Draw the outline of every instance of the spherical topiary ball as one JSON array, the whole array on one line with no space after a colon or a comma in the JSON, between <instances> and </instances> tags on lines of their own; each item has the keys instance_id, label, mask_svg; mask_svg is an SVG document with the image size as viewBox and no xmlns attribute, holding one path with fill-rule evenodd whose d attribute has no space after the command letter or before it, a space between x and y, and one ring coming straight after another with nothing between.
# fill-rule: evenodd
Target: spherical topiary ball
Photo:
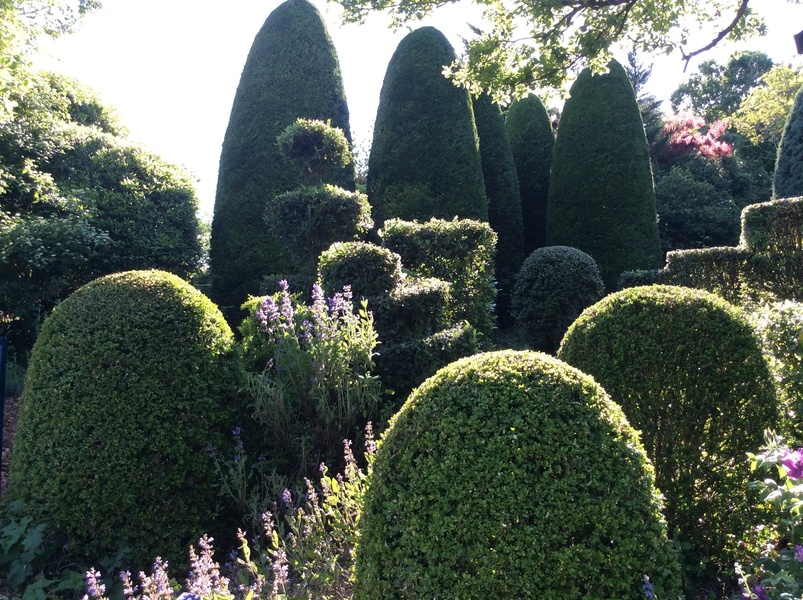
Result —
<instances>
[{"instance_id":1,"label":"spherical topiary ball","mask_svg":"<svg viewBox=\"0 0 803 600\"><path fill-rule=\"evenodd\" d=\"M504 351L475 355L444 367L420 386L392 420L377 452L360 522L361 540L357 550L355 592L357 600L401 598L539 598L643 599L643 576L649 576L659 597L675 598L679 587L677 563L660 514L661 503L654 486L652 470L636 434L619 409L592 378L543 353Z\"/></svg>"},{"instance_id":2,"label":"spherical topiary ball","mask_svg":"<svg viewBox=\"0 0 803 600\"><path fill-rule=\"evenodd\" d=\"M513 301L513 311L529 345L535 349L554 353L567 329L585 308L598 301L604 294L604 285L599 268L591 256L576 248L565 246L551 246L537 249L525 260L517 276Z\"/></svg>"},{"instance_id":3,"label":"spherical topiary ball","mask_svg":"<svg viewBox=\"0 0 803 600\"><path fill-rule=\"evenodd\" d=\"M640 286L617 292L585 310L566 333L557 356L594 377L621 407L632 425L641 432L643 443L656 471L656 484L666 497L666 516L671 533L694 546L694 550L725 568L732 568L734 545L754 523L757 498L748 494L746 484L752 476L746 454L762 446L764 430L775 427L779 413L772 378L748 319L741 310L709 292L673 286Z\"/></svg>"},{"instance_id":4,"label":"spherical topiary ball","mask_svg":"<svg viewBox=\"0 0 803 600\"><path fill-rule=\"evenodd\" d=\"M329 293L335 293L347 285L351 286L354 297L374 298L388 295L401 281L403 276L400 256L392 251L374 244L359 242L336 242L320 255L318 261L318 274L322 287Z\"/></svg>"},{"instance_id":5,"label":"spherical topiary ball","mask_svg":"<svg viewBox=\"0 0 803 600\"><path fill-rule=\"evenodd\" d=\"M174 275L159 271L134 271L107 276L85 285L61 303L45 321L35 345L26 378L11 463L10 496L34 504L45 504L56 527L66 535L72 552L86 561L115 555L123 542L130 547L129 566L150 564L156 556L177 561L186 560L186 547L211 525L216 505L215 472L206 447L219 444L224 432L233 425L234 395L239 385L239 367L232 334L219 310L199 291Z\"/></svg>"}]
</instances>

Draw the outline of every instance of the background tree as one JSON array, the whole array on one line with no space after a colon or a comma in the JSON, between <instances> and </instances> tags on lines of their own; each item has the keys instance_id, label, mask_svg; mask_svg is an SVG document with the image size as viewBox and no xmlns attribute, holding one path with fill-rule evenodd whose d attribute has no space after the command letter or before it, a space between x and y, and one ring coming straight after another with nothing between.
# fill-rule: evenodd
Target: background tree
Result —
<instances>
[{"instance_id":1,"label":"background tree","mask_svg":"<svg viewBox=\"0 0 803 600\"><path fill-rule=\"evenodd\" d=\"M524 250L526 255L545 244L546 230L546 209L553 149L555 140L551 121L542 101L534 93L511 104L506 117L506 127L509 137L519 183L524 231Z\"/></svg>"},{"instance_id":2,"label":"background tree","mask_svg":"<svg viewBox=\"0 0 803 600\"><path fill-rule=\"evenodd\" d=\"M455 59L455 53L445 36L435 28L423 27L409 34L401 41L389 63L380 95L369 164L367 186L369 198L378 227L388 218L427 220L431 217L450 219L457 217L488 221L488 207L483 180L477 133L469 93L453 85L442 75L443 68Z\"/></svg>"},{"instance_id":3,"label":"background tree","mask_svg":"<svg viewBox=\"0 0 803 600\"><path fill-rule=\"evenodd\" d=\"M663 114L661 108L663 101L658 99L655 95L646 93L644 88L652 75L652 65L647 66L641 63L636 50L631 50L627 56L627 64L623 66L634 89L638 105L641 115L648 143L654 144L663 127Z\"/></svg>"},{"instance_id":4,"label":"background tree","mask_svg":"<svg viewBox=\"0 0 803 600\"><path fill-rule=\"evenodd\" d=\"M466 41L466 54L462 61L453 65L455 80L477 93L483 89L493 89L497 99L504 99L512 93L521 98L536 83L557 88L577 70L587 66L603 73L611 57L610 48L625 40L634 40L638 51L680 51L680 57L687 62L723 40L735 40L763 30L761 20L749 10L749 0L630 0L625 2L621 0L567 0L559 2L534 2L526 0L513 0L506 5L475 0L484 10L486 29L474 27L475 37ZM385 11L391 14L393 27L423 17L448 2L441 0L337 0L344 8L346 21L361 22L373 11ZM708 34L712 42L690 51L685 44L691 29L696 33Z\"/></svg>"},{"instance_id":5,"label":"background tree","mask_svg":"<svg viewBox=\"0 0 803 600\"><path fill-rule=\"evenodd\" d=\"M737 110L748 93L759 83L760 77L773 67L773 60L762 51L737 52L731 56L725 66L713 60L706 60L699 65L698 72L690 76L688 81L679 86L671 95L672 108L676 112L689 112L702 116L709 122L729 116Z\"/></svg>"},{"instance_id":6,"label":"background tree","mask_svg":"<svg viewBox=\"0 0 803 600\"><path fill-rule=\"evenodd\" d=\"M793 107L785 125L779 147L775 173L773 181L773 198L787 198L803 196L803 172L800 171L803 164L803 86L797 93Z\"/></svg>"},{"instance_id":7,"label":"background tree","mask_svg":"<svg viewBox=\"0 0 803 600\"><path fill-rule=\"evenodd\" d=\"M487 93L473 99L473 105L479 139L483 176L488 203L489 223L497 235L495 259L495 271L497 286L496 312L500 325L509 325L511 321L510 308L516 274L524 259L522 207L516 168L504 119L499 105L495 104Z\"/></svg>"},{"instance_id":8,"label":"background tree","mask_svg":"<svg viewBox=\"0 0 803 600\"><path fill-rule=\"evenodd\" d=\"M607 289L615 289L619 275L625 270L658 268L662 261L656 221L655 202L649 152L633 88L622 66L617 61L611 61L609 74L595 75L586 69L573 85L562 115L555 144L549 191L547 217L547 245L563 245L575 247L591 255L598 264Z\"/></svg>"},{"instance_id":9,"label":"background tree","mask_svg":"<svg viewBox=\"0 0 803 600\"><path fill-rule=\"evenodd\" d=\"M264 222L266 204L279 194L295 189L304 183L303 176L288 157L282 155L276 143L277 136L299 118L318 119L342 130L351 141L347 105L336 52L319 11L306 0L287 0L270 14L255 38L242 73L222 147L212 229L210 253L211 295L229 316L251 294L258 294L264 276L270 274L292 274L296 269L295 261L279 238L268 229ZM352 162L323 181L354 190L354 168Z\"/></svg>"}]
</instances>

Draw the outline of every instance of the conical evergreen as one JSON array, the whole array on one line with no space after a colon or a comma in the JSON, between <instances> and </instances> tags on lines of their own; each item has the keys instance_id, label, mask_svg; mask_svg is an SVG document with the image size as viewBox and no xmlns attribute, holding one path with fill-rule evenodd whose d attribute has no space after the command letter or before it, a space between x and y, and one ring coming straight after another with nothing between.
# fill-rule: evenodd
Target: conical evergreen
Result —
<instances>
[{"instance_id":1,"label":"conical evergreen","mask_svg":"<svg viewBox=\"0 0 803 600\"><path fill-rule=\"evenodd\" d=\"M619 276L623 271L661 267L662 262L655 207L655 199L649 153L643 126L633 89L625 71L617 61L611 61L609 74L594 75L587 69L582 72L572 87L561 118L554 150L548 201L547 226L547 244L573 246L591 255L597 262L608 290L615 290Z\"/></svg>"},{"instance_id":2,"label":"conical evergreen","mask_svg":"<svg viewBox=\"0 0 803 600\"><path fill-rule=\"evenodd\" d=\"M495 268L498 290L496 310L501 326L512 323L510 312L515 277L524 259L522 215L518 178L501 108L485 93L473 100L474 112L479 139L482 169L488 203L489 224L497 234L497 250L495 260Z\"/></svg>"},{"instance_id":3,"label":"conical evergreen","mask_svg":"<svg viewBox=\"0 0 803 600\"><path fill-rule=\"evenodd\" d=\"M779 147L773 184L773 198L786 198L803 196L803 88L801 88L796 95L794 106L787 119Z\"/></svg>"},{"instance_id":4,"label":"conical evergreen","mask_svg":"<svg viewBox=\"0 0 803 600\"><path fill-rule=\"evenodd\" d=\"M553 130L549 116L541 100L533 94L513 103L507 112L506 127L516 168L520 190L524 237L524 251L526 257L534 250L545 245L547 200L554 142Z\"/></svg>"},{"instance_id":5,"label":"conical evergreen","mask_svg":"<svg viewBox=\"0 0 803 600\"><path fill-rule=\"evenodd\" d=\"M349 115L336 51L318 10L308 0L287 0L272 12L255 38L240 79L222 149L211 238L210 263L213 299L230 314L251 294L258 294L262 278L268 274L290 274L297 270L291 255L276 236L268 231L264 218L266 204L279 194L298 188L304 183L296 166L281 153L276 143L277 136L298 118L317 119L342 129L350 141ZM354 190L353 162L323 182Z\"/></svg>"},{"instance_id":6,"label":"conical evergreen","mask_svg":"<svg viewBox=\"0 0 803 600\"><path fill-rule=\"evenodd\" d=\"M423 27L409 34L401 41L389 63L381 92L375 125L367 182L369 198L377 225L392 217L426 220L432 217L450 219L456 216L487 221L488 213L476 131L470 97L466 90L458 87L442 75L443 67L455 60L455 52L444 35L433 27Z\"/></svg>"}]
</instances>

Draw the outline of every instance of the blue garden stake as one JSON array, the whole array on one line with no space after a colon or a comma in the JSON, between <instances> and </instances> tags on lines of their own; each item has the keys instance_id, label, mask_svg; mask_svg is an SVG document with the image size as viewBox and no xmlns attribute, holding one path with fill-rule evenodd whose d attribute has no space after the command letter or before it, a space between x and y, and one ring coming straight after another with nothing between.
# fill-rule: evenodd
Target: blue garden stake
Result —
<instances>
[{"instance_id":1,"label":"blue garden stake","mask_svg":"<svg viewBox=\"0 0 803 600\"><path fill-rule=\"evenodd\" d=\"M3 444L4 413L5 395L5 382L6 366L7 344L7 337L0 337L0 453L2 452Z\"/></svg>"}]
</instances>

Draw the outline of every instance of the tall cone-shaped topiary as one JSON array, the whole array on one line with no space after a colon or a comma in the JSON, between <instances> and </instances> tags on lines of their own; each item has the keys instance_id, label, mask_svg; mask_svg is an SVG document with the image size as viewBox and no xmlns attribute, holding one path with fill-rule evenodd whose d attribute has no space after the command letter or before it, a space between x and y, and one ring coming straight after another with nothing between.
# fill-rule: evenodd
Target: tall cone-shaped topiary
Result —
<instances>
[{"instance_id":1,"label":"tall cone-shaped topiary","mask_svg":"<svg viewBox=\"0 0 803 600\"><path fill-rule=\"evenodd\" d=\"M634 91L625 71L618 62L611 60L607 74L592 75L589 69L584 70L572 86L562 114L554 150L547 209L547 245L565 245L575 247L591 255L598 262L607 290L615 289L619 275L626 270L660 268L662 261L655 206L655 198L648 146Z\"/></svg>"},{"instance_id":2,"label":"tall cone-shaped topiary","mask_svg":"<svg viewBox=\"0 0 803 600\"><path fill-rule=\"evenodd\" d=\"M529 255L532 251L545 245L547 200L554 142L554 134L549 116L541 100L533 94L513 103L507 112L506 127L516 168L520 190L524 236L523 240L525 256Z\"/></svg>"},{"instance_id":3,"label":"tall cone-shaped topiary","mask_svg":"<svg viewBox=\"0 0 803 600\"><path fill-rule=\"evenodd\" d=\"M521 200L515 165L501 109L487 94L483 94L473 100L474 112L479 139L482 169L488 203L489 223L497 235L495 270L498 289L496 310L500 325L511 325L510 308L516 274L524 259L523 234Z\"/></svg>"},{"instance_id":4,"label":"tall cone-shaped topiary","mask_svg":"<svg viewBox=\"0 0 803 600\"><path fill-rule=\"evenodd\" d=\"M796 95L795 102L786 122L779 147L773 183L773 199L803 196L803 87Z\"/></svg>"},{"instance_id":5,"label":"tall cone-shaped topiary","mask_svg":"<svg viewBox=\"0 0 803 600\"><path fill-rule=\"evenodd\" d=\"M380 96L369 163L367 186L369 199L377 226L392 217L425 221L432 217L450 219L457 217L488 221L488 208L483 181L477 134L469 93L444 77L443 68L455 59L455 52L445 36L435 28L423 27L409 34L401 41L389 63Z\"/></svg>"},{"instance_id":6,"label":"tall cone-shaped topiary","mask_svg":"<svg viewBox=\"0 0 803 600\"><path fill-rule=\"evenodd\" d=\"M240 79L222 149L211 237L210 260L213 299L228 312L242 303L248 294L258 294L261 280L266 274L289 274L297 270L293 258L278 238L268 230L264 218L266 204L279 194L298 188L304 183L303 176L289 158L281 154L276 142L277 136L299 118L317 119L342 129L350 141L349 117L337 54L318 10L306 0L287 0L272 12L255 38ZM329 174L325 182L349 189L354 189L354 163Z\"/></svg>"}]
</instances>

